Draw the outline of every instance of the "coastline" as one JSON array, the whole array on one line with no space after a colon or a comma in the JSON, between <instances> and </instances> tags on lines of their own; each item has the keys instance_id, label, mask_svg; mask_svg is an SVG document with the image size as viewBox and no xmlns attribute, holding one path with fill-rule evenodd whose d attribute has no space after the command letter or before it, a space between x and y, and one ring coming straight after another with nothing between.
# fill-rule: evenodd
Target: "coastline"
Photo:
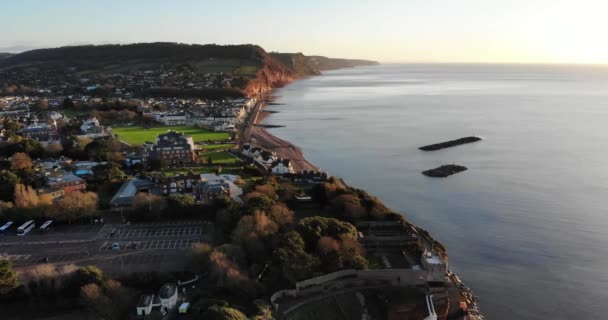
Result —
<instances>
[{"instance_id":1,"label":"coastline","mask_svg":"<svg viewBox=\"0 0 608 320\"><path fill-rule=\"evenodd\" d=\"M260 99L255 106L250 119L245 129L244 137L245 141L253 143L275 152L279 158L290 159L295 171L300 171L307 170L318 171L319 168L306 159L303 154L301 148L286 140L280 138L270 133L264 126L259 126L272 112L263 112L267 104L266 99ZM473 319L484 319L483 314L479 311L478 298L470 288L449 268L446 277L453 286L455 286L468 305L468 314ZM431 236L426 230L418 226L407 222L417 229L423 231L428 238L429 242L433 243L445 248L446 247ZM449 261L449 253L444 249L446 261ZM346 184L342 178L339 179Z\"/></svg>"},{"instance_id":2,"label":"coastline","mask_svg":"<svg viewBox=\"0 0 608 320\"><path fill-rule=\"evenodd\" d=\"M314 165L305 158L301 149L297 146L286 140L280 138L270 133L265 127L259 126L271 113L267 112L264 112L264 108L267 106L266 101L263 99L257 103L252 115L252 123L250 123L246 129L245 140L275 152L279 158L289 159L295 171L319 171L318 167Z\"/></svg>"}]
</instances>

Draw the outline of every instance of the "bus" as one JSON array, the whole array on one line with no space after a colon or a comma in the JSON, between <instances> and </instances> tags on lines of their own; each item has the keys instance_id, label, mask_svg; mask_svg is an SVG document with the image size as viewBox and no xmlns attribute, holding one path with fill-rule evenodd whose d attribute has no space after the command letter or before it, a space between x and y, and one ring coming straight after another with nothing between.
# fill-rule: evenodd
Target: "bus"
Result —
<instances>
[{"instance_id":1,"label":"bus","mask_svg":"<svg viewBox=\"0 0 608 320\"><path fill-rule=\"evenodd\" d=\"M53 220L48 220L42 224L39 229L41 230L39 231L46 231L50 230L51 226L51 225L53 222Z\"/></svg>"},{"instance_id":2,"label":"bus","mask_svg":"<svg viewBox=\"0 0 608 320\"><path fill-rule=\"evenodd\" d=\"M7 229L11 227L10 226L15 222L11 221L6 222L4 225L3 224L0 228L0 235L4 235Z\"/></svg>"},{"instance_id":3,"label":"bus","mask_svg":"<svg viewBox=\"0 0 608 320\"><path fill-rule=\"evenodd\" d=\"M23 236L25 235L35 227L35 223L33 220L29 220L20 226L17 230L17 235L19 236Z\"/></svg>"}]
</instances>

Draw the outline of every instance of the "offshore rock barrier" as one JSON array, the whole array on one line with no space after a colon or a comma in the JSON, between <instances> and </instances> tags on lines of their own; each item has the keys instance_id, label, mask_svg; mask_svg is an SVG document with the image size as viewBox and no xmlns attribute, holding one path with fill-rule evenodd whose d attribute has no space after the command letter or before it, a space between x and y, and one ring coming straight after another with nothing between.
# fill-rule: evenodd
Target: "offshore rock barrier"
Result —
<instances>
[{"instance_id":1,"label":"offshore rock barrier","mask_svg":"<svg viewBox=\"0 0 608 320\"><path fill-rule=\"evenodd\" d=\"M421 173L423 174L430 177L447 177L454 174L467 170L468 168L463 166L455 165L442 165L442 166L432 169L424 171Z\"/></svg>"},{"instance_id":2,"label":"offshore rock barrier","mask_svg":"<svg viewBox=\"0 0 608 320\"><path fill-rule=\"evenodd\" d=\"M482 140L481 138L473 136L468 136L470 137L466 137L454 140L439 143L425 146L419 148L420 150L427 151L434 151L442 149L456 146L464 144L476 142Z\"/></svg>"}]
</instances>

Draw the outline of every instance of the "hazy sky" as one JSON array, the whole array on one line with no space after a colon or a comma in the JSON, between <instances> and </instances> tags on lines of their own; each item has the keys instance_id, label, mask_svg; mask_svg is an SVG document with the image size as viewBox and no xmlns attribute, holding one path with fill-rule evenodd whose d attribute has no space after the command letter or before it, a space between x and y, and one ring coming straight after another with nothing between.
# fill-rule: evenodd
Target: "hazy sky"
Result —
<instances>
[{"instance_id":1,"label":"hazy sky","mask_svg":"<svg viewBox=\"0 0 608 320\"><path fill-rule=\"evenodd\" d=\"M374 59L382 61L443 62L547 62L608 63L608 0L393 0L360 1L356 0L310 0L306 1L244 0L176 0L172 1L160 0L51 0L0 0L0 51L21 51L25 49L78 44L121 43L163 41L191 43L215 43L222 44L255 43L270 51L299 52L337 57Z\"/></svg>"}]
</instances>

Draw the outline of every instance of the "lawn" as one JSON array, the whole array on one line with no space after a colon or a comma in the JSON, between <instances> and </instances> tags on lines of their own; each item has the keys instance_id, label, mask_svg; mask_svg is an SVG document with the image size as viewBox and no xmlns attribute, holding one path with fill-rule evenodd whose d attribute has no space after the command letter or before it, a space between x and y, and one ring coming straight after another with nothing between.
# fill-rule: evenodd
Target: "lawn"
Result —
<instances>
[{"instance_id":1,"label":"lawn","mask_svg":"<svg viewBox=\"0 0 608 320\"><path fill-rule=\"evenodd\" d=\"M241 161L240 160L240 159L231 154L227 152L208 152L210 153L205 153L204 156L210 159L211 159L211 163L216 164L233 164Z\"/></svg>"},{"instance_id":2,"label":"lawn","mask_svg":"<svg viewBox=\"0 0 608 320\"><path fill-rule=\"evenodd\" d=\"M203 145L203 148L208 151L220 150L231 149L235 147L235 144L227 144L221 143L223 144L211 144Z\"/></svg>"},{"instance_id":3,"label":"lawn","mask_svg":"<svg viewBox=\"0 0 608 320\"><path fill-rule=\"evenodd\" d=\"M209 173L214 173L217 167L195 167L191 168L167 169L162 171L167 175L172 176L178 174L187 174L191 171L196 174ZM222 174L238 174L242 171L240 166L222 166Z\"/></svg>"},{"instance_id":4,"label":"lawn","mask_svg":"<svg viewBox=\"0 0 608 320\"><path fill-rule=\"evenodd\" d=\"M146 141L155 142L157 136L170 130L181 132L187 135L192 136L194 141L215 141L228 140L230 137L230 133L224 132L215 132L205 129L188 126L167 126L147 128L139 126L129 126L127 127L112 127L113 133L118 135L119 139L133 145L140 145L145 143Z\"/></svg>"}]
</instances>

